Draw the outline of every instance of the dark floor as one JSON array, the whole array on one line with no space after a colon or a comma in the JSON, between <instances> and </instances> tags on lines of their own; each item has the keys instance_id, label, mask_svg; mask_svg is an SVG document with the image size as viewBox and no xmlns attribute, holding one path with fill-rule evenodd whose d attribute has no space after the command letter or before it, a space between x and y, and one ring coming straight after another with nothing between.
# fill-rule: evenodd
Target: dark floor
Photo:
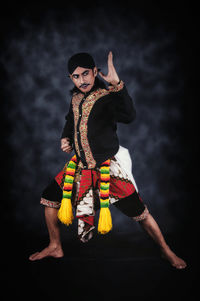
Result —
<instances>
[{"instance_id":1,"label":"dark floor","mask_svg":"<svg viewBox=\"0 0 200 301\"><path fill-rule=\"evenodd\" d=\"M169 300L169 296L180 300L184 297L191 297L195 289L195 257L193 254L192 246L188 244L188 240L183 243L181 234L166 235L167 240L171 247L182 257L188 262L188 267L184 270L177 270L172 267L165 261L160 258L160 254L157 247L146 234L139 232L133 237L120 233L110 233L106 235L100 235L96 234L91 241L85 244L78 241L75 234L67 230L67 232L62 234L65 257L61 259L52 259L50 258L35 262L30 262L27 257L35 251L40 250L48 244L48 236L36 236L32 233L26 233L17 231L8 243L12 248L3 261L3 277L5 281L4 287L8 295L14 294L16 298L36 298L40 297L40 300L56 300L61 297L65 300L87 300L91 299L96 300L133 300L134 297L141 300Z\"/></svg>"}]
</instances>

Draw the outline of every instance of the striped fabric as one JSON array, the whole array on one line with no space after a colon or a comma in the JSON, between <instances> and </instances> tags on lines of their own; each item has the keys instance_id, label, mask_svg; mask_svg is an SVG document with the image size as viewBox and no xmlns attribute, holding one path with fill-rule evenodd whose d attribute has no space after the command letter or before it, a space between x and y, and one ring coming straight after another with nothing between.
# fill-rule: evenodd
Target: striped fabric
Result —
<instances>
[{"instance_id":1,"label":"striped fabric","mask_svg":"<svg viewBox=\"0 0 200 301\"><path fill-rule=\"evenodd\" d=\"M110 159L108 159L101 164L100 171L100 207L103 208L108 208L109 206L109 197L110 177ZM62 201L69 200L71 201L74 178L77 165L77 159L75 154L68 163L65 177L63 189L63 194Z\"/></svg>"},{"instance_id":2,"label":"striped fabric","mask_svg":"<svg viewBox=\"0 0 200 301\"><path fill-rule=\"evenodd\" d=\"M100 171L100 180L101 178L100 185L100 206L101 208L105 208L109 207L109 196L110 178L110 159L107 160L101 164Z\"/></svg>"},{"instance_id":3,"label":"striped fabric","mask_svg":"<svg viewBox=\"0 0 200 301\"><path fill-rule=\"evenodd\" d=\"M77 160L76 155L74 155L69 162L67 169L65 178L64 182L63 191L63 199L70 199L70 201L72 196L72 192L74 177L75 173L77 164Z\"/></svg>"}]
</instances>

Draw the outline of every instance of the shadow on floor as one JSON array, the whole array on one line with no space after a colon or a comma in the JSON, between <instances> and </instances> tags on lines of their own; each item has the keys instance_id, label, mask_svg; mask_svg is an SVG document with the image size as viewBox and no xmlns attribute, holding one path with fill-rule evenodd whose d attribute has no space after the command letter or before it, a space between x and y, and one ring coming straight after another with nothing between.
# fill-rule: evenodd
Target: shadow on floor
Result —
<instances>
[{"instance_id":1,"label":"shadow on floor","mask_svg":"<svg viewBox=\"0 0 200 301\"><path fill-rule=\"evenodd\" d=\"M42 249L48 244L48 237L41 236L36 236L32 233L20 233L18 231L10 242L11 247L10 252L3 263L4 269L3 275L5 282L5 288L7 292L7 297L10 294L20 298L24 297L41 298L41 300L60 298L79 300L87 300L91 299L95 300L127 300L131 298L138 298L141 300L149 300L150 297L156 300L166 300L172 297L174 298L189 297L194 290L193 284L195 275L194 260L191 249L182 243L178 234L173 236L165 235L169 244L176 253L184 258L188 263L188 267L184 270L177 270L172 267L165 261L160 258L160 253L157 247L151 240L151 239L142 233L138 233L132 237L122 233L110 233L106 235L101 235L95 234L92 240L85 244L79 242L75 235L70 232L64 237L63 244L65 255L63 259L55 259L49 258L35 262L31 262L27 259L30 254ZM17 243L13 243L15 237Z\"/></svg>"}]
</instances>

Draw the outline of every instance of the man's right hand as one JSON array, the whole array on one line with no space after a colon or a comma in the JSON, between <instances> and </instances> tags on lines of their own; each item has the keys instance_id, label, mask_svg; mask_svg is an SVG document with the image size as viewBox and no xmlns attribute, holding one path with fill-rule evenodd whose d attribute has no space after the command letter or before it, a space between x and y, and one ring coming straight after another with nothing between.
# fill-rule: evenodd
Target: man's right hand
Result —
<instances>
[{"instance_id":1,"label":"man's right hand","mask_svg":"<svg viewBox=\"0 0 200 301\"><path fill-rule=\"evenodd\" d=\"M61 147L62 151L69 153L72 152L73 149L71 145L70 144L70 139L68 138L62 138L61 141Z\"/></svg>"}]
</instances>

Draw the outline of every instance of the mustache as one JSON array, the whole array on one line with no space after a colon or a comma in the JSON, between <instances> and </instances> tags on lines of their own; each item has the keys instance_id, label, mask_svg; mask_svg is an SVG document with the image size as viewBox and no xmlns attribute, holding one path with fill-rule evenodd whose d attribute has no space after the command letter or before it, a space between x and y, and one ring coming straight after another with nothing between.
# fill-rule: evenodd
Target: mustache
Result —
<instances>
[{"instance_id":1,"label":"mustache","mask_svg":"<svg viewBox=\"0 0 200 301\"><path fill-rule=\"evenodd\" d=\"M79 88L81 88L86 85L90 86L89 85L91 84L86 83L82 83L84 84L81 84Z\"/></svg>"}]
</instances>

